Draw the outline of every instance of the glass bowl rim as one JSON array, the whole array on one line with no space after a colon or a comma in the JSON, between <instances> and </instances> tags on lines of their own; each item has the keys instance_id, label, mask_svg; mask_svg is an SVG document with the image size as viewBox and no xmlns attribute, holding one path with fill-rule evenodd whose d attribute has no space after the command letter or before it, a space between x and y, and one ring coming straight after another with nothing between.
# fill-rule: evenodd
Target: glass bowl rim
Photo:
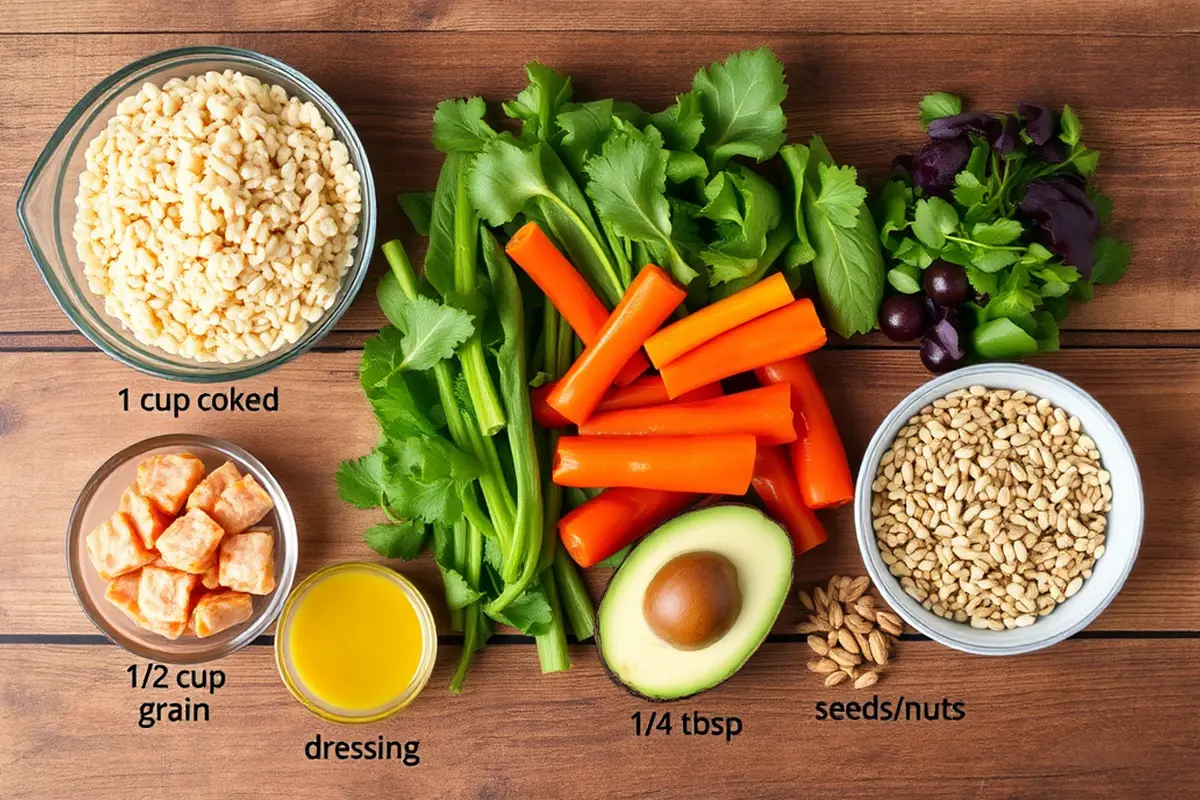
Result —
<instances>
[{"instance_id":1,"label":"glass bowl rim","mask_svg":"<svg viewBox=\"0 0 1200 800\"><path fill-rule=\"evenodd\" d=\"M260 375L309 351L334 328L353 302L365 281L373 253L376 230L376 195L370 161L355 127L329 94L305 74L274 57L248 49L218 45L205 45L166 49L142 57L103 78L77 101L59 124L36 159L17 198L17 218L26 245L43 280L59 308L86 339L111 358L138 371L161 378L188 383L211 383L243 379ZM248 63L299 85L332 121L337 122L348 134L344 141L362 183L362 205L355 256L335 304L291 346L264 357L228 365L208 371L195 371L164 361L149 363L110 344L75 307L76 302L61 283L43 249L34 241L27 206L34 187L73 128L101 98L134 75L173 61L190 58L197 61L229 59ZM55 209L61 206L67 162L78 147L87 124L78 131L54 180ZM54 245L65 257L59 219L54 217ZM123 339L131 338L120 326L112 328Z\"/></svg>"},{"instance_id":2,"label":"glass bowl rim","mask_svg":"<svg viewBox=\"0 0 1200 800\"><path fill-rule=\"evenodd\" d=\"M292 588L299 556L299 536L291 505L273 473L257 458L241 447L225 440L201 434L165 434L141 440L121 449L97 468L81 490L69 516L66 531L66 563L68 580L77 603L94 627L110 641L133 655L175 665L200 664L226 657L250 644L270 627L278 617ZM262 481L275 504L280 546L275 555L283 558L283 573L266 606L237 636L217 648L189 653L174 653L169 646L154 650L114 633L94 599L84 587L84 579L75 568L75 538L86 536L82 528L82 516L100 484L120 466L149 451L163 447L185 447L190 445L212 450L239 462Z\"/></svg>"},{"instance_id":3,"label":"glass bowl rim","mask_svg":"<svg viewBox=\"0 0 1200 800\"><path fill-rule=\"evenodd\" d=\"M274 642L276 666L282 680L291 695L313 714L327 721L349 724L371 723L385 719L410 705L427 686L436 663L438 640L436 621L427 600L411 580L396 570L378 563L363 561L347 561L328 565L310 574L292 589L279 615ZM297 602L317 583L332 575L348 570L361 570L382 575L398 583L411 603L418 618L424 638L421 657L412 680L395 701L377 711L362 715L341 714L318 705L309 695L300 689L298 677L294 675L284 651L284 643L289 622L296 609Z\"/></svg>"}]
</instances>

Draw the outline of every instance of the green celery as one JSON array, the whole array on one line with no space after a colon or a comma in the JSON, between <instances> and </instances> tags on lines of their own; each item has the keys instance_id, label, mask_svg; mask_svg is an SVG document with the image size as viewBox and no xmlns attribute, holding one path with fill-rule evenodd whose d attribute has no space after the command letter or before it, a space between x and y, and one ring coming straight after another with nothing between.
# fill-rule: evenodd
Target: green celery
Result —
<instances>
[{"instance_id":1,"label":"green celery","mask_svg":"<svg viewBox=\"0 0 1200 800\"><path fill-rule=\"evenodd\" d=\"M555 548L553 570L559 593L560 605L577 641L583 641L594 636L595 613L594 604L574 562L560 542Z\"/></svg>"}]
</instances>

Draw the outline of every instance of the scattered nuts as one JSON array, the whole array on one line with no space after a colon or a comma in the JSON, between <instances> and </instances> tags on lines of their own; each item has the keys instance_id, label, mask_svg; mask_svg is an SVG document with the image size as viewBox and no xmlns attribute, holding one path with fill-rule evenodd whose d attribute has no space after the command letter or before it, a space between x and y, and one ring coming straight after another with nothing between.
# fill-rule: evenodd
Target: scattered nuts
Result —
<instances>
[{"instance_id":1,"label":"scattered nuts","mask_svg":"<svg viewBox=\"0 0 1200 800\"><path fill-rule=\"evenodd\" d=\"M807 644L820 658L808 662L808 670L826 676L824 682L827 687L837 686L847 680L853 681L855 688L866 688L878 682L879 672L893 658L894 636L899 634L903 628L900 618L891 612L878 607L880 603L869 593L871 579L834 576L825 587L816 586L810 596L801 590L801 603L807 608L804 598L811 597L813 613L799 626L801 632L807 634ZM871 663L872 669L863 669L864 662Z\"/></svg>"}]
</instances>

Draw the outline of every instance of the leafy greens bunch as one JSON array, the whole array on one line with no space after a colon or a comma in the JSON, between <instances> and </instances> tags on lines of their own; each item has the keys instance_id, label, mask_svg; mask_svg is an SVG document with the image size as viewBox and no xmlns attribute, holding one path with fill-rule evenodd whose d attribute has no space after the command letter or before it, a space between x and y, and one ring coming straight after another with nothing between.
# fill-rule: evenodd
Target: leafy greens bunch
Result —
<instances>
[{"instance_id":1,"label":"leafy greens bunch","mask_svg":"<svg viewBox=\"0 0 1200 800\"><path fill-rule=\"evenodd\" d=\"M883 263L875 228L854 168L837 166L818 137L808 146L784 145L786 121L782 106L787 90L782 64L768 48L740 52L697 72L691 89L663 110L651 114L628 102L611 99L575 102L571 79L535 62L526 66L529 84L516 98L502 104L504 114L519 123L519 132L499 131L485 120L487 106L481 98L444 102L435 113L434 143L450 157L467 160L467 196L485 223L498 228L535 220L560 243L571 260L610 308L619 300L639 268L648 263L660 264L688 289L692 309L751 285L773 270L784 270L795 287L813 273L833 327L845 337L872 329L883 290ZM783 191L746 162L767 162L779 153L791 179ZM426 225L425 209L438 199L412 194L400 200L419 230Z\"/></svg>"},{"instance_id":2,"label":"leafy greens bunch","mask_svg":"<svg viewBox=\"0 0 1200 800\"><path fill-rule=\"evenodd\" d=\"M1130 256L1129 246L1101 233L1113 206L1090 182L1100 155L1082 144L1082 124L1069 105L1059 112L1029 103L1018 103L1015 114L998 115L964 112L959 97L939 91L922 99L919 116L931 140L914 155L895 159L896 178L884 186L876 208L881 238L891 266L886 277L895 291L912 298L887 298L880 318L885 331L895 339L923 333L922 360L935 372L962 364L970 351L982 359L1014 358L1058 348L1058 325L1068 314L1071 300L1090 301L1096 285L1113 284L1123 276Z\"/></svg>"}]
</instances>

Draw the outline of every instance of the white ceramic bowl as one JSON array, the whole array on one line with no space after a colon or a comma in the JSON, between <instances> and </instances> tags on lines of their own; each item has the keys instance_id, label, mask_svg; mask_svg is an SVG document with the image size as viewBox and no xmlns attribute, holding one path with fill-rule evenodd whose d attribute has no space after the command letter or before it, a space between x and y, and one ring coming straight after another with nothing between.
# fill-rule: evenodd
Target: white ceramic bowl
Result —
<instances>
[{"instance_id":1,"label":"white ceramic bowl","mask_svg":"<svg viewBox=\"0 0 1200 800\"><path fill-rule=\"evenodd\" d=\"M1076 385L1048 371L1019 364L991 363L968 367L931 380L904 399L880 425L869 444L856 482L855 519L858 543L869 574L885 600L914 629L951 648L978 655L1014 655L1038 650L1066 639L1088 626L1109 604L1121 588L1136 559L1143 531L1144 505L1141 481L1134 455L1116 422L1093 397ZM999 631L983 630L937 616L905 593L880 556L872 525L871 489L880 461L902 427L925 406L955 390L975 385L1012 390L1023 389L1079 418L1084 431L1096 442L1104 468L1110 472L1113 495L1106 533L1105 551L1079 592L1029 627Z\"/></svg>"}]
</instances>

